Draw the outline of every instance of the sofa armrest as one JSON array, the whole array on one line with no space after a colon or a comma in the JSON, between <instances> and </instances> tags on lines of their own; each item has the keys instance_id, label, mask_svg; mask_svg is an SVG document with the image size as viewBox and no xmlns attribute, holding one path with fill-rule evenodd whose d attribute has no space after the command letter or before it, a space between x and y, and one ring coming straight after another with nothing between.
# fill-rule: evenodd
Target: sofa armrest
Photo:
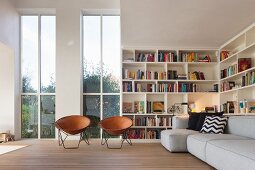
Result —
<instances>
[{"instance_id":1,"label":"sofa armrest","mask_svg":"<svg viewBox=\"0 0 255 170\"><path fill-rule=\"evenodd\" d=\"M186 129L188 127L188 123L189 117L187 116L174 116L172 122L172 129Z\"/></svg>"}]
</instances>

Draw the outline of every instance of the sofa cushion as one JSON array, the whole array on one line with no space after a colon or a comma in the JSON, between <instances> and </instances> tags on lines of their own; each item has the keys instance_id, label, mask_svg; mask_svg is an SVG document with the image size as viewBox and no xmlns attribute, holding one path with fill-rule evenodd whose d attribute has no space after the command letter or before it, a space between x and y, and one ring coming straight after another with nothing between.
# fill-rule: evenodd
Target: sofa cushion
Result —
<instances>
[{"instance_id":1,"label":"sofa cushion","mask_svg":"<svg viewBox=\"0 0 255 170\"><path fill-rule=\"evenodd\" d=\"M206 116L222 116L223 114L223 112L218 112L214 113L201 113L199 119L197 123L196 129L194 130L200 131L204 123Z\"/></svg>"},{"instance_id":2,"label":"sofa cushion","mask_svg":"<svg viewBox=\"0 0 255 170\"><path fill-rule=\"evenodd\" d=\"M211 165L217 169L232 170L237 170L241 169L244 170L248 170L255 169L255 140L216 140L214 141L209 141L206 148L206 162Z\"/></svg>"},{"instance_id":3,"label":"sofa cushion","mask_svg":"<svg viewBox=\"0 0 255 170\"><path fill-rule=\"evenodd\" d=\"M199 133L199 132L191 130L183 129L174 129L172 130L165 130L161 131L161 144L167 149L172 152L187 152L187 136L191 134Z\"/></svg>"},{"instance_id":4,"label":"sofa cushion","mask_svg":"<svg viewBox=\"0 0 255 170\"><path fill-rule=\"evenodd\" d=\"M186 129L195 130L196 130L196 128L200 115L200 113L192 112L190 112L189 115L188 128Z\"/></svg>"},{"instance_id":5,"label":"sofa cushion","mask_svg":"<svg viewBox=\"0 0 255 170\"><path fill-rule=\"evenodd\" d=\"M222 134L224 131L225 127L227 123L227 117L213 116L207 116L204 123L202 128L200 132L203 133Z\"/></svg>"},{"instance_id":6,"label":"sofa cushion","mask_svg":"<svg viewBox=\"0 0 255 170\"><path fill-rule=\"evenodd\" d=\"M197 134L189 135L187 139L187 148L190 153L202 160L205 161L205 154L206 146L208 141L217 140L246 140L251 138L249 138L243 137L230 134L203 134L199 133Z\"/></svg>"},{"instance_id":7,"label":"sofa cushion","mask_svg":"<svg viewBox=\"0 0 255 170\"><path fill-rule=\"evenodd\" d=\"M229 133L237 135L244 136L255 139L255 116L231 116L230 118L229 116L227 127L227 133Z\"/></svg>"}]
</instances>

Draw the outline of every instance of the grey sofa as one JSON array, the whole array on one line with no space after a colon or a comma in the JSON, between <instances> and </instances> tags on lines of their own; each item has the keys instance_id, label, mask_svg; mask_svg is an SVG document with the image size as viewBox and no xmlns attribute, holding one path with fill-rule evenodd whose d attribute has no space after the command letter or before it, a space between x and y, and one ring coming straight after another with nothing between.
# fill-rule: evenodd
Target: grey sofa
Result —
<instances>
[{"instance_id":1,"label":"grey sofa","mask_svg":"<svg viewBox=\"0 0 255 170\"><path fill-rule=\"evenodd\" d=\"M188 125L188 117L173 117L173 130L165 130L161 132L161 144L167 149L172 152L188 152L212 166L217 169L228 170L255 170L255 116L230 116L228 122L225 134L203 134L196 131L186 129Z\"/></svg>"}]
</instances>

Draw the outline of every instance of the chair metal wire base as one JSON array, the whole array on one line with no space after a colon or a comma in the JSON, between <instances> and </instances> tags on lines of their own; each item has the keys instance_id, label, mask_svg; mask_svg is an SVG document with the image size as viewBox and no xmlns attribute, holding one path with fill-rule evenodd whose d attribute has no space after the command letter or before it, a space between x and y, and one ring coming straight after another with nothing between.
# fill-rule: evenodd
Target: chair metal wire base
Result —
<instances>
[{"instance_id":1,"label":"chair metal wire base","mask_svg":"<svg viewBox=\"0 0 255 170\"><path fill-rule=\"evenodd\" d=\"M108 141L112 135L109 135L107 132L103 131L102 136L101 145L105 145L106 143L107 148L110 149L121 149L123 145L124 141L128 141L127 142L131 147L132 145L132 144L131 140L128 136L126 132L125 131L122 135L122 138L120 147L110 147L108 143Z\"/></svg>"},{"instance_id":2,"label":"chair metal wire base","mask_svg":"<svg viewBox=\"0 0 255 170\"><path fill-rule=\"evenodd\" d=\"M66 135L64 139L61 133L61 131L59 128L58 133L58 138L59 146L63 146L65 149L78 149L81 142L81 141L85 141L88 145L90 144L88 139L88 135L85 131L81 133L80 134L80 138L78 144L78 146L76 147L66 147L65 144L65 140L66 140L68 136L72 136L74 135L70 135L66 133L63 131L62 132Z\"/></svg>"}]
</instances>

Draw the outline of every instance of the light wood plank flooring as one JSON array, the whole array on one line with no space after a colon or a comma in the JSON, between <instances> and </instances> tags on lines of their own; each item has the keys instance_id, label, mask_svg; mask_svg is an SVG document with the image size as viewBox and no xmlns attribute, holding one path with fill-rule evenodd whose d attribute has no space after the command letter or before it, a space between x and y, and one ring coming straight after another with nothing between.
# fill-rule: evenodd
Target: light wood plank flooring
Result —
<instances>
[{"instance_id":1,"label":"light wood plank flooring","mask_svg":"<svg viewBox=\"0 0 255 170\"><path fill-rule=\"evenodd\" d=\"M101 146L98 140L91 141L89 146L82 142L79 149L66 150L58 146L57 140L24 140L20 141L5 143L11 145L26 144L31 146L2 155L0 155L0 170L35 170L40 169L44 170L57 169L70 169L74 170L79 169L93 170L100 169L104 170L127 169L133 169L138 170L142 169L157 170L161 169L176 170L188 169L195 170L200 170L213 169L213 168L188 153L171 153L162 147L160 143L133 143L133 147L125 144L121 150L112 150L106 148L106 146ZM68 141L68 144L76 144L76 141ZM111 144L117 145L118 143L115 142Z\"/></svg>"}]
</instances>

